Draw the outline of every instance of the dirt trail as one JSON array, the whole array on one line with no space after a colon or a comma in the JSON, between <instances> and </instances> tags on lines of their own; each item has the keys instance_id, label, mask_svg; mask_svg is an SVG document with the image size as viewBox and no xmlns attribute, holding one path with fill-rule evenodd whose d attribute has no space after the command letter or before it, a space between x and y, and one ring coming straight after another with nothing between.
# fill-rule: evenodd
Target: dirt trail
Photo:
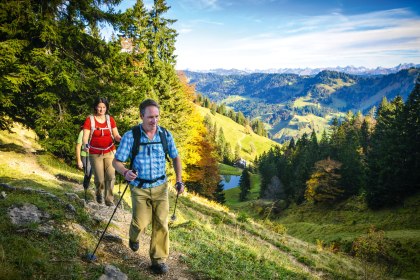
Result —
<instances>
[{"instance_id":1,"label":"dirt trail","mask_svg":"<svg viewBox=\"0 0 420 280\"><path fill-rule=\"evenodd\" d=\"M112 222L112 226L106 231L118 236L123 240L122 244L114 242L103 240L97 251L98 260L95 265L100 264L102 265L119 263L128 266L145 274L154 279L171 279L186 280L195 278L188 270L188 268L180 259L181 254L172 250L167 261L169 268L169 273L165 275L156 275L151 272L149 268L150 264L149 250L150 238L150 234L141 234L140 249L136 252L132 252L128 245L128 232L131 219L131 211L125 204L125 209L121 208L117 209ZM8 157L4 151L2 157L4 156L8 158L7 162L10 168L18 169L21 173L31 175L35 174L42 177L47 180L53 180L60 184L61 180L41 167L36 158L36 149L33 145L33 140L29 138L21 131L17 131L22 142L22 146L26 152L24 161L18 159L14 157ZM86 210L92 216L99 216L108 221L114 211L114 207L108 207L103 205L99 205L95 202L86 203ZM78 183L65 182L71 184L75 192L83 191L82 182ZM114 192L118 194L118 187L116 186Z\"/></svg>"},{"instance_id":2,"label":"dirt trail","mask_svg":"<svg viewBox=\"0 0 420 280\"><path fill-rule=\"evenodd\" d=\"M20 171L20 173L30 175L38 175L48 180L56 180L56 177L46 171L39 165L37 161L36 156L37 147L34 146L33 141L35 141L27 136L27 130L19 129L13 129L19 136L20 144L25 152L25 159L23 162L20 157L16 157L8 154L13 154L9 151L2 151L0 156L5 158L1 160L6 162L11 169Z\"/></svg>"},{"instance_id":3,"label":"dirt trail","mask_svg":"<svg viewBox=\"0 0 420 280\"><path fill-rule=\"evenodd\" d=\"M140 244L140 249L136 252L132 252L128 245L128 234L131 217L131 212L125 205L125 209L118 208L110 226L106 232L118 236L123 239L123 244L107 241L102 241L96 254L98 257L98 262L104 265L108 263L120 263L126 266L136 269L149 276L156 279L176 279L180 280L195 279L192 274L188 272L188 267L180 261L181 254L172 250L171 249L167 264L170 270L168 274L164 275L156 275L152 274L149 268L150 266L149 247L150 241L150 232L141 235ZM114 211L114 207L109 207L101 205L99 206L94 202L87 203L87 208L92 216L108 217L108 221Z\"/></svg>"}]
</instances>

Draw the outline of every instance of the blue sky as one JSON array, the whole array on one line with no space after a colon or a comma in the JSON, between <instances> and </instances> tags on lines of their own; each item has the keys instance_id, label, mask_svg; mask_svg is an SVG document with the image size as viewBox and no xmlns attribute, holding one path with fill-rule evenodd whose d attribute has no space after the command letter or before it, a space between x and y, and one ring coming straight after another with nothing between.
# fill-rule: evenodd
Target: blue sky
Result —
<instances>
[{"instance_id":1,"label":"blue sky","mask_svg":"<svg viewBox=\"0 0 420 280\"><path fill-rule=\"evenodd\" d=\"M165 17L178 20L172 27L178 31L176 47L177 69L205 70L219 68L229 69L233 68L240 69L305 68L329 67L353 65L371 68L381 67L392 67L402 63L420 63L420 1L356 0L351 1L335 0L247 0L240 1L229 0L166 0L171 8ZM135 0L124 0L120 7L123 10L134 5ZM144 1L146 7L151 7L152 1Z\"/></svg>"}]
</instances>

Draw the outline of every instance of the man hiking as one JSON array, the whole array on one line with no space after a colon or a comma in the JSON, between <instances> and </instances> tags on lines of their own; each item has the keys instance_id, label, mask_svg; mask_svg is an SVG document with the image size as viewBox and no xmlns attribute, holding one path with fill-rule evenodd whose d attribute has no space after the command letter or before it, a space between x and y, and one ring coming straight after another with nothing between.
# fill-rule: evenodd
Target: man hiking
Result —
<instances>
[{"instance_id":1,"label":"man hiking","mask_svg":"<svg viewBox=\"0 0 420 280\"><path fill-rule=\"evenodd\" d=\"M123 135L113 161L113 166L130 184L132 204L132 219L129 232L129 247L134 251L139 250L139 236L146 228L152 222L152 230L150 247L151 269L158 274L164 274L168 272L168 267L165 262L169 254L169 242L168 219L169 212L168 189L166 174L166 165L165 156L172 158L176 177L176 189L180 195L183 191L181 160L178 154L174 140L170 132L157 125L159 120L159 106L157 102L151 99L146 99L139 106L142 123ZM130 158L131 160L130 169L125 168L124 163Z\"/></svg>"}]
</instances>

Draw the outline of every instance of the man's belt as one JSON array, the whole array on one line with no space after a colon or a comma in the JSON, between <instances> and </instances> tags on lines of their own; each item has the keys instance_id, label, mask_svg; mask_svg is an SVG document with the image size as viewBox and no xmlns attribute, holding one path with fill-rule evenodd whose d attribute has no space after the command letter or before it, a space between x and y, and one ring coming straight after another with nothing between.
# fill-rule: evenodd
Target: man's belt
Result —
<instances>
[{"instance_id":1,"label":"man's belt","mask_svg":"<svg viewBox=\"0 0 420 280\"><path fill-rule=\"evenodd\" d=\"M139 178L135 178L137 179L133 180L139 182L139 187L141 187L144 183L148 183L150 184L154 183L158 181L166 178L166 175L163 175L159 177L151 180Z\"/></svg>"}]
</instances>

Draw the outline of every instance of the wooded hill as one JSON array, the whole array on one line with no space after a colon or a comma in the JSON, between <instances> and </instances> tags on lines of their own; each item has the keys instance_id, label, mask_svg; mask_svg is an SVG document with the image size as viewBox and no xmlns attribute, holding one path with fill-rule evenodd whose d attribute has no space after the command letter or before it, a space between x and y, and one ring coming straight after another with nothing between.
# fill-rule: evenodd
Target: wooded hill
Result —
<instances>
[{"instance_id":1,"label":"wooded hill","mask_svg":"<svg viewBox=\"0 0 420 280\"><path fill-rule=\"evenodd\" d=\"M170 27L175 21L164 17L169 8L164 0L155 1L148 10L141 0L124 12L116 12L115 7L119 4L119 0L103 1L51 1L0 1L0 129L9 130L13 122L18 122L35 131L43 148L70 163L74 158L74 146L80 126L93 110L93 100L98 97L106 97L110 104L109 112L115 119L121 135L140 122L138 106L144 98L153 98L161 105L161 119L159 124L171 131L177 142L177 147L182 157L184 169L184 180L194 185L196 189L210 198L219 180L216 160L213 156L213 145L205 138L206 132L203 122L193 103L194 90L186 84L185 78L179 77L174 68L176 31ZM105 23L115 28L115 35L108 41L102 39L99 30Z\"/></svg>"},{"instance_id":2,"label":"wooded hill","mask_svg":"<svg viewBox=\"0 0 420 280\"><path fill-rule=\"evenodd\" d=\"M331 123L333 118L342 118L350 109L354 113L360 111L365 114L373 107L379 105L383 97L391 100L400 94L404 101L414 87L414 82L420 71L417 67L386 75L368 76L354 75L330 71L323 71L313 76L290 74L270 74L256 73L245 75L220 75L213 73L201 73L185 71L188 81L196 85L196 90L219 104L223 103L237 111L242 111L249 119L259 118L269 125L271 137L275 140L281 142L288 140L292 137L297 138L314 130L319 134Z\"/></svg>"},{"instance_id":3,"label":"wooded hill","mask_svg":"<svg viewBox=\"0 0 420 280\"><path fill-rule=\"evenodd\" d=\"M278 146L279 144L265 137L256 134L248 127L240 125L231 119L218 113L212 113L209 109L198 106L196 107L209 126L210 133L215 133L215 140L216 146L223 146L225 142L229 144L230 153L236 158L242 158L248 161L255 161L253 160L274 146Z\"/></svg>"}]
</instances>

